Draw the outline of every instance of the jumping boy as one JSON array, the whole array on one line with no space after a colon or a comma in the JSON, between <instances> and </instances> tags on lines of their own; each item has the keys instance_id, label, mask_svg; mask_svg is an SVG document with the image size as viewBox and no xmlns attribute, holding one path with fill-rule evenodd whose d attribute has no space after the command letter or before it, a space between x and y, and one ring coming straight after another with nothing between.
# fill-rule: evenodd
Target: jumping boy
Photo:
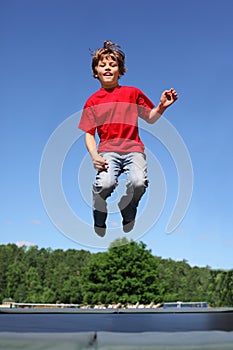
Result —
<instances>
[{"instance_id":1,"label":"jumping boy","mask_svg":"<svg viewBox=\"0 0 233 350\"><path fill-rule=\"evenodd\" d=\"M123 231L127 233L133 229L138 205L141 198L145 192L148 185L146 156L145 158L144 146L139 136L138 129L138 116L142 118L149 123L155 123L167 108L177 100L178 96L175 89L165 90L160 97L160 102L156 108L144 93L135 87L123 86L119 85L119 78L126 72L125 63L125 56L120 47L120 46L109 41L105 41L103 47L96 50L93 54L92 65L93 77L100 81L101 87L99 90L89 97L85 104L81 119L78 127L86 132L85 139L87 148L93 161L94 168L98 171L93 186L93 205L94 227L96 233L102 238L106 232L107 206L106 201L117 185L120 174L125 173L127 181L126 188L126 193L121 199L118 205L122 216ZM99 137L98 151L95 137L96 129Z\"/></svg>"}]
</instances>

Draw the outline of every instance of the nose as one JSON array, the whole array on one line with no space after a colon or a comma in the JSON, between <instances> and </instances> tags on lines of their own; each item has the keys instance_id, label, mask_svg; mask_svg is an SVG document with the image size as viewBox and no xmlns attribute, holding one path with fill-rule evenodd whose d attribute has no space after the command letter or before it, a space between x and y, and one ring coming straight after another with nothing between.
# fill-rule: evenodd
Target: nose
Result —
<instances>
[{"instance_id":1,"label":"nose","mask_svg":"<svg viewBox=\"0 0 233 350\"><path fill-rule=\"evenodd\" d=\"M109 70L108 71L111 69L110 65L106 65L105 68L105 70Z\"/></svg>"}]
</instances>

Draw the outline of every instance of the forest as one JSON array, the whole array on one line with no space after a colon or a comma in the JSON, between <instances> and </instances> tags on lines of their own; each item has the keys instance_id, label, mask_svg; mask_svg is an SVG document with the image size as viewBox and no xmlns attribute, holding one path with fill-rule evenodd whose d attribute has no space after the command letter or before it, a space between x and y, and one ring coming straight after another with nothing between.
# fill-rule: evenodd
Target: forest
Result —
<instances>
[{"instance_id":1,"label":"forest","mask_svg":"<svg viewBox=\"0 0 233 350\"><path fill-rule=\"evenodd\" d=\"M0 303L10 297L14 302L31 303L73 303L83 305L122 303L123 305L139 303L145 304L178 301L207 301L211 307L233 306L233 270L214 270L209 267L190 266L186 260L176 261L152 255L151 250L142 242L127 241L125 238L112 243L107 251L94 253L84 250L68 249L68 250L32 247L19 247L14 244L0 245Z\"/></svg>"}]
</instances>

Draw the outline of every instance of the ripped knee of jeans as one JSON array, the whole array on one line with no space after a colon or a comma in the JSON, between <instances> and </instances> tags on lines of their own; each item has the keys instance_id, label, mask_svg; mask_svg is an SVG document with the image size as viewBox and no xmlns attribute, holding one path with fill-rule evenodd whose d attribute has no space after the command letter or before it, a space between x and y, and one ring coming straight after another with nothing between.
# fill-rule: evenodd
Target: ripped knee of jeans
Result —
<instances>
[{"instance_id":1,"label":"ripped knee of jeans","mask_svg":"<svg viewBox=\"0 0 233 350\"><path fill-rule=\"evenodd\" d=\"M96 195L100 196L103 199L107 199L105 198L109 197L114 190L116 186L117 185L105 186L107 187L101 186L99 186L93 185L93 194Z\"/></svg>"}]
</instances>

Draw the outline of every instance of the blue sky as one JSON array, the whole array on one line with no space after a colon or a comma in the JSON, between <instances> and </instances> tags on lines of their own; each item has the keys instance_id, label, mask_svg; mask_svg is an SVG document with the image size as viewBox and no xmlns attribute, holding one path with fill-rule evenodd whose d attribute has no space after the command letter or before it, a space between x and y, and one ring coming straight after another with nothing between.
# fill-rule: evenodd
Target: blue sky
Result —
<instances>
[{"instance_id":1,"label":"blue sky","mask_svg":"<svg viewBox=\"0 0 233 350\"><path fill-rule=\"evenodd\" d=\"M163 90L174 86L179 94L179 100L164 115L183 139L191 157L194 176L194 184L191 202L184 219L174 232L167 234L165 229L177 196L177 172L170 155L162 144L145 132L143 124L141 136L149 151L159 162L166 178L167 194L163 211L153 227L141 238L155 255L176 260L186 259L191 265L206 266L216 268L233 269L233 245L232 226L233 210L232 159L233 141L232 134L233 122L232 118L233 44L232 38L233 26L233 2L229 0L183 0L171 1L143 0L113 1L35 0L0 0L0 32L1 62L0 66L1 168L0 244L26 242L40 247L89 249L93 252L102 250L78 243L59 231L52 223L45 209L41 198L39 180L41 158L46 145L53 132L68 118L81 110L86 99L99 88L98 81L92 78L89 48L96 49L107 39L120 44L126 55L127 74L121 79L121 84L136 86L145 92L156 105ZM63 167L63 185L67 200L74 211L91 223L90 209L79 195L80 189L88 195L89 185L77 179L84 162L91 169L82 137L70 150ZM151 184L147 196L156 184L156 173L151 172ZM146 211L153 216L154 209L151 205ZM93 175L90 169L88 176Z\"/></svg>"}]
</instances>

